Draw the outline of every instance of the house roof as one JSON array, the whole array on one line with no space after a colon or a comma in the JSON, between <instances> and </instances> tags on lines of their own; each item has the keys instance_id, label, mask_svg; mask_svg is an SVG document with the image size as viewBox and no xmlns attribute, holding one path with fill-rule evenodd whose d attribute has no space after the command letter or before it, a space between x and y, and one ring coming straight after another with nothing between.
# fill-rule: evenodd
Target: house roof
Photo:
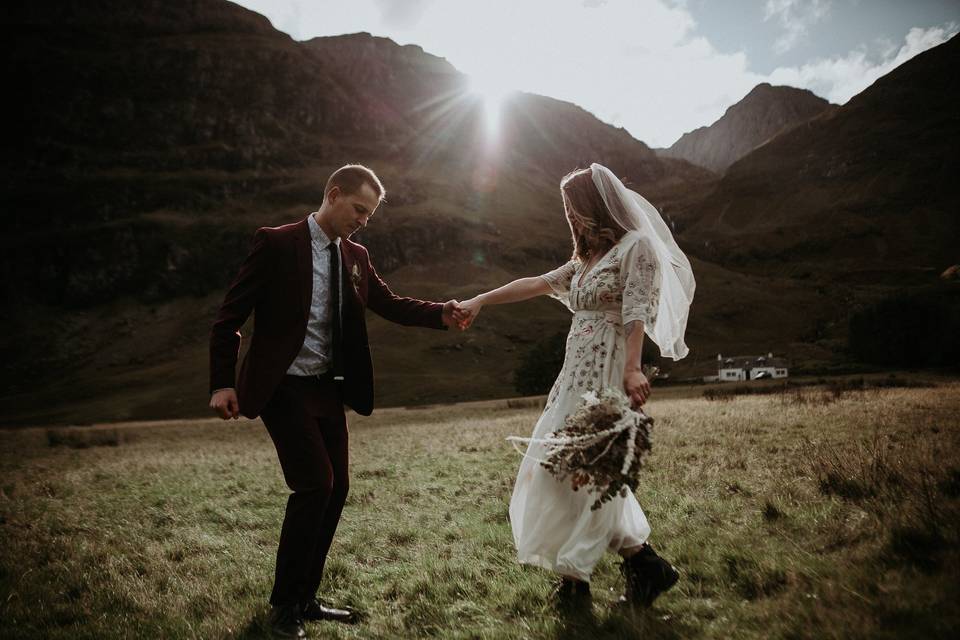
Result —
<instances>
[{"instance_id":1,"label":"house roof","mask_svg":"<svg viewBox=\"0 0 960 640\"><path fill-rule=\"evenodd\" d=\"M789 366L788 359L775 356L771 358L764 355L747 355L745 356L733 356L725 357L718 363L720 368L738 368L747 369L757 367L772 367L785 368Z\"/></svg>"}]
</instances>

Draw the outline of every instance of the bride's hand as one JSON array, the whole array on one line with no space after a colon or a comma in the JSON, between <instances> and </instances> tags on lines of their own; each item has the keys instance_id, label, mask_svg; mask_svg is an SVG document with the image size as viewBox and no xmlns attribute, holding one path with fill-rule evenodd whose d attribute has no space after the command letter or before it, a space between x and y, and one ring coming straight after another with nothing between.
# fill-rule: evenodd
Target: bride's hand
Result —
<instances>
[{"instance_id":1,"label":"bride's hand","mask_svg":"<svg viewBox=\"0 0 960 640\"><path fill-rule=\"evenodd\" d=\"M455 313L455 318L462 330L469 328L475 320L483 305L478 296L468 300L461 302L458 309Z\"/></svg>"},{"instance_id":2,"label":"bride's hand","mask_svg":"<svg viewBox=\"0 0 960 640\"><path fill-rule=\"evenodd\" d=\"M624 376L624 391L630 399L632 408L636 409L642 406L650 396L651 390L650 383L647 377L640 370L628 370Z\"/></svg>"}]
</instances>

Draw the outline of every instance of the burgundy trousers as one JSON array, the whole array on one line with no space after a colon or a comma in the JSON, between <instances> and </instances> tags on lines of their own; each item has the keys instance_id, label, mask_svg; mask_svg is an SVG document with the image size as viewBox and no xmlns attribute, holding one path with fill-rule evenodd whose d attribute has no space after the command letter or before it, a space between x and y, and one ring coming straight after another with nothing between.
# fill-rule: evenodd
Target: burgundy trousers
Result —
<instances>
[{"instance_id":1,"label":"burgundy trousers","mask_svg":"<svg viewBox=\"0 0 960 640\"><path fill-rule=\"evenodd\" d=\"M288 499L277 552L274 587L270 599L272 605L303 604L315 597L321 581L325 562L348 492L348 435L339 383L326 378L286 376L261 413L261 417L274 443L286 483L292 492Z\"/></svg>"}]
</instances>

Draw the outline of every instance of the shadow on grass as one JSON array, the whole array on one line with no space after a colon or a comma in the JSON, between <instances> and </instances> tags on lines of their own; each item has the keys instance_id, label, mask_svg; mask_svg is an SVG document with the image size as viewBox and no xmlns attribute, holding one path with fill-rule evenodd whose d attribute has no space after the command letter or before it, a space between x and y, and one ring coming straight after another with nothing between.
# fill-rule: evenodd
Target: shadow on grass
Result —
<instances>
[{"instance_id":1,"label":"shadow on grass","mask_svg":"<svg viewBox=\"0 0 960 640\"><path fill-rule=\"evenodd\" d=\"M266 608L252 616L245 627L239 630L236 635L230 636L238 640L257 640L271 638L271 634L268 619L268 614Z\"/></svg>"},{"instance_id":2,"label":"shadow on grass","mask_svg":"<svg viewBox=\"0 0 960 640\"><path fill-rule=\"evenodd\" d=\"M662 640L687 638L695 636L695 629L672 618L656 608L644 609L614 605L602 616L597 616L595 612L568 613L562 616L553 638L557 640L574 640L589 638L598 640L609 639L643 638L647 640Z\"/></svg>"}]
</instances>

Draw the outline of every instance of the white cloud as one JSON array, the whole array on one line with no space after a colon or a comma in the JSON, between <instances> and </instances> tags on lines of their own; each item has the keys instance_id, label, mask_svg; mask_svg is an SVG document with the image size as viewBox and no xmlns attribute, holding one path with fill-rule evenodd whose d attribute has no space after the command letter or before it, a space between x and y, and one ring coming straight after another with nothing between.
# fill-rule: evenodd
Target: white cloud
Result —
<instances>
[{"instance_id":1,"label":"white cloud","mask_svg":"<svg viewBox=\"0 0 960 640\"><path fill-rule=\"evenodd\" d=\"M886 47L879 60L871 60L863 47L850 52L844 56L813 61L798 67L787 67L775 69L769 76L769 82L776 84L784 84L808 89L834 103L842 104L869 86L879 78L920 53L945 42L958 33L958 26L955 22L927 29L913 28L908 32L901 46Z\"/></svg>"},{"instance_id":2,"label":"white cloud","mask_svg":"<svg viewBox=\"0 0 960 640\"><path fill-rule=\"evenodd\" d=\"M830 13L830 0L767 0L764 9L764 20L777 19L784 31L777 39L774 44L774 50L779 54L783 54L792 49L806 38L810 27L823 19Z\"/></svg>"},{"instance_id":3,"label":"white cloud","mask_svg":"<svg viewBox=\"0 0 960 640\"><path fill-rule=\"evenodd\" d=\"M244 5L270 16L275 24L300 39L361 31L389 37L401 44L417 44L429 52L446 58L461 71L477 76L484 85L519 89L574 102L606 121L624 128L651 146L668 146L686 132L713 122L761 81L807 88L835 103L841 103L910 57L949 38L958 31L955 24L910 31L901 44L871 56L864 47L840 56L791 67L781 67L766 75L752 72L745 52L722 53L697 32L696 23L683 0L487 0L482 3L469 0L417 0L411 3L383 0L240 0ZM827 1L769 0L770 19L800 15L802 21L819 20L830 9Z\"/></svg>"},{"instance_id":4,"label":"white cloud","mask_svg":"<svg viewBox=\"0 0 960 640\"><path fill-rule=\"evenodd\" d=\"M384 24L395 27L404 28L416 25L434 0L374 0L374 3L381 12Z\"/></svg>"},{"instance_id":5,"label":"white cloud","mask_svg":"<svg viewBox=\"0 0 960 640\"><path fill-rule=\"evenodd\" d=\"M401 44L418 44L429 52L446 58L461 71L478 77L481 85L518 89L574 102L609 122L623 127L652 146L666 146L686 131L706 123L704 119L720 117L724 109L712 106L704 113L704 105L731 104L763 79L748 72L744 53L721 54L705 39L695 35L695 21L682 2L657 0L508 0L419 2L398 16L387 0L354 0L348 4L331 0L240 0L244 5L270 16L281 29L297 18L296 31L285 29L299 38L363 31L390 37Z\"/></svg>"}]
</instances>

